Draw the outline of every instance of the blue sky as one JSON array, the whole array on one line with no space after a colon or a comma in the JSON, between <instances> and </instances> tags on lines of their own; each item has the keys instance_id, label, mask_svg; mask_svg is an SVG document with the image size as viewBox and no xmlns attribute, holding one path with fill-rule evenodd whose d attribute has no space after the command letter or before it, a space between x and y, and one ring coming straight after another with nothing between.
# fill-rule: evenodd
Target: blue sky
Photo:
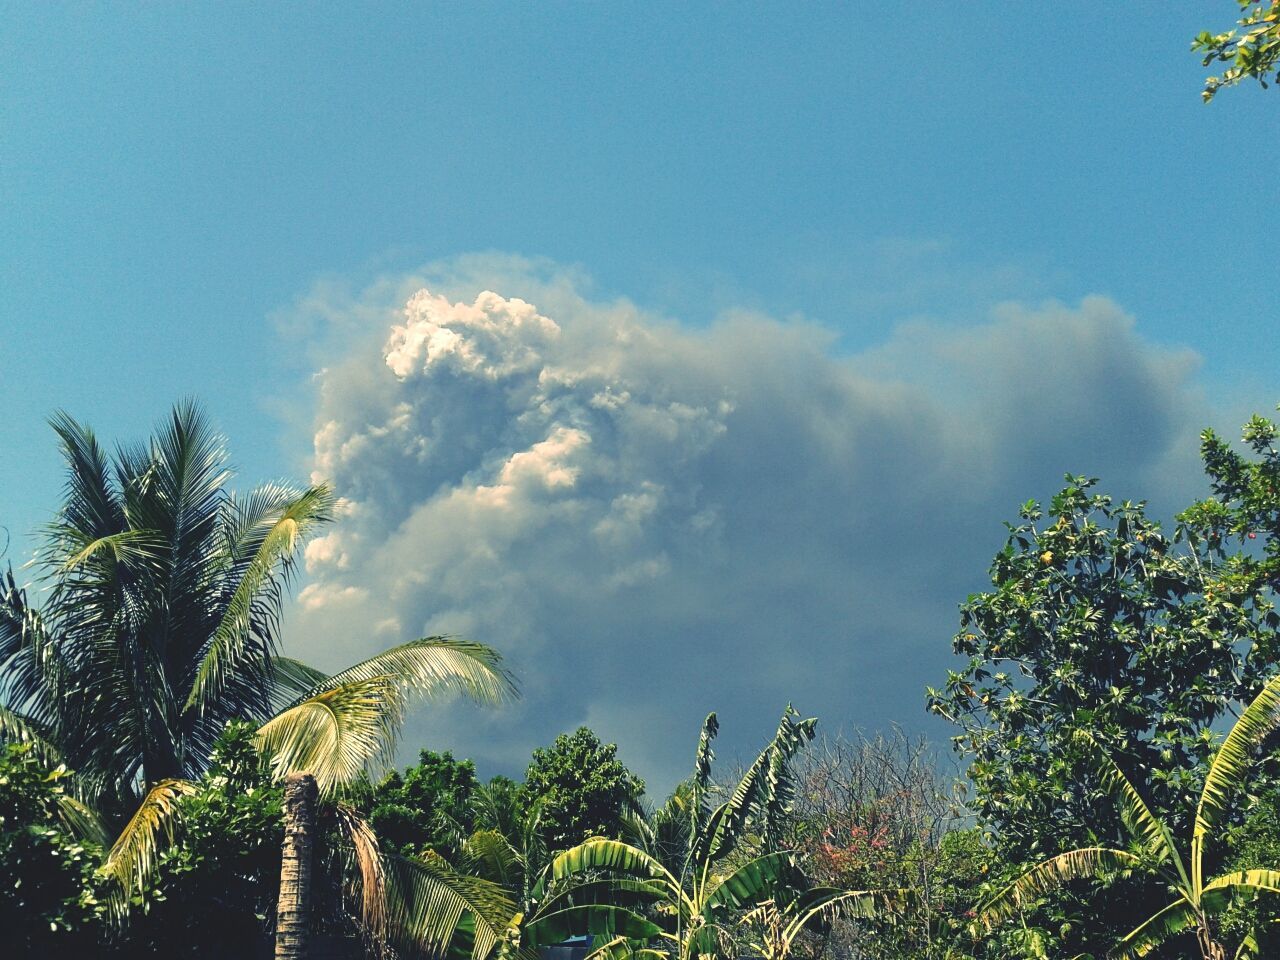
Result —
<instances>
[{"instance_id":1,"label":"blue sky","mask_svg":"<svg viewBox=\"0 0 1280 960\"><path fill-rule=\"evenodd\" d=\"M562 306L569 335L587 337L606 305L626 297L650 328L691 336L743 311L801 326L826 358L884 372L880 386L961 376L958 356L996 349L1011 331L1052 328L1051 313L991 327L997 303L1066 303L1065 323L1102 324L1088 354L1111 365L1080 387L1105 406L1107 386L1148 361L1176 382L1176 447L1206 418L1230 429L1244 412L1274 408L1277 365L1272 169L1280 126L1280 93L1230 89L1206 108L1197 95L1205 71L1187 49L1194 32L1233 20L1234 3L1180 4L675 4L355 4L9 5L0 39L0 358L0 522L21 538L56 505L59 469L44 417L63 406L113 439L140 435L176 397L199 395L226 432L247 480L304 475L318 463L314 431L350 393L318 398L316 375L387 339L399 291L419 276L469 302L479 288ZM980 559L998 547L999 519L1069 468L1040 437L1026 437L1036 472L1008 474L1006 510L992 500L958 536ZM1038 388L1026 365L1057 362L1037 332L1009 366L971 374ZM918 629L945 647L960 581L939 586L936 618ZM1141 463L1118 449L1098 462L1125 478L1157 476L1165 447ZM585 712L545 717L544 732L579 719L626 725ZM851 709L835 719L869 723L907 718ZM1113 405L1110 431L1138 429ZM499 444L473 466L516 455ZM816 583L821 572L799 569L778 575ZM723 482L728 456L698 482ZM936 678L904 674L903 691ZM802 460L830 453L820 436ZM582 631L611 629L593 614ZM679 570L678 549L659 550ZM981 583L982 560L964 583Z\"/></svg>"}]
</instances>

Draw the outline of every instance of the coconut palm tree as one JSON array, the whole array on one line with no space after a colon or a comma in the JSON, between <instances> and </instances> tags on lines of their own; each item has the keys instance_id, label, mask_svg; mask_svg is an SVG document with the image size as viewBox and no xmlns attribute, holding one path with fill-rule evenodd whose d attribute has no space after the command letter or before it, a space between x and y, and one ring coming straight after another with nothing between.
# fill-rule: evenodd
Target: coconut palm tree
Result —
<instances>
[{"instance_id":1,"label":"coconut palm tree","mask_svg":"<svg viewBox=\"0 0 1280 960\"><path fill-rule=\"evenodd\" d=\"M789 760L813 738L816 719L803 720L788 706L772 741L748 767L725 801L712 808L712 743L719 730L715 714L708 716L700 736L693 777L653 819L657 829L639 830L636 844L593 837L554 858L543 881L545 895L525 926L526 945L541 945L569 933L591 933L604 938L600 956L667 955L683 960L720 955L730 949L742 912L758 910L767 902L775 904L787 950L802 927L844 909L869 913L884 897L870 892L811 890L792 852L778 848L794 791ZM670 856L673 840L685 844L674 857ZM646 909L662 921L661 927L645 918ZM644 946L648 940L662 944L656 949ZM676 827L682 815L687 825Z\"/></svg>"},{"instance_id":2,"label":"coconut palm tree","mask_svg":"<svg viewBox=\"0 0 1280 960\"><path fill-rule=\"evenodd\" d=\"M477 786L474 799L475 829L462 842L462 865L467 872L499 883L514 894L524 910L529 908L535 884L549 862L549 851L541 830L541 801L526 804L522 799L520 785L504 777Z\"/></svg>"},{"instance_id":3,"label":"coconut palm tree","mask_svg":"<svg viewBox=\"0 0 1280 960\"><path fill-rule=\"evenodd\" d=\"M1149 871L1167 884L1175 899L1124 936L1108 954L1118 960L1146 956L1160 944L1178 934L1193 932L1203 960L1223 960L1225 953L1214 927L1214 919L1236 894L1253 895L1259 892L1280 893L1280 870L1256 869L1212 875L1208 869L1214 844L1224 827L1232 796L1241 789L1253 762L1253 753L1280 724L1280 679L1279 675L1268 682L1241 715L1213 756L1196 810L1190 843L1180 850L1167 826L1155 816L1135 785L1088 734L1080 734L1093 755L1106 791L1114 798L1133 841L1133 848L1086 847L1064 852L1030 869L981 908L980 919L989 929L1038 898L1072 880Z\"/></svg>"},{"instance_id":4,"label":"coconut palm tree","mask_svg":"<svg viewBox=\"0 0 1280 960\"><path fill-rule=\"evenodd\" d=\"M63 413L52 419L68 469L63 504L45 533L35 562L47 593L37 609L10 570L0 585L0 740L29 742L49 759L77 770L80 798L108 824L123 824L104 864L127 894L149 875L195 778L205 771L214 741L231 719L256 723L258 744L278 779L300 772L313 777L321 800L331 801L370 766L388 759L411 697L460 694L481 703L497 703L515 694L498 653L478 643L434 636L399 645L332 676L280 654L279 627L287 587L304 544L330 516L334 498L325 484L299 489L272 483L239 498L226 489L230 474L224 443L194 402L177 405L150 442L107 454L91 430ZM419 925L420 940L445 936L421 926L459 910L481 915L492 910L467 902L468 892L443 871L378 855L371 831L347 812L348 832L375 898L367 900L369 920L387 917Z\"/></svg>"}]
</instances>

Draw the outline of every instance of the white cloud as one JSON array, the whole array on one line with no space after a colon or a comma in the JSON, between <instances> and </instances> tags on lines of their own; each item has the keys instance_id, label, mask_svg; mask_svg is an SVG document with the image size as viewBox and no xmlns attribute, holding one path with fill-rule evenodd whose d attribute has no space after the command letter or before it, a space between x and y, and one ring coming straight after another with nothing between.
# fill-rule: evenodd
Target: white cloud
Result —
<instances>
[{"instance_id":1,"label":"white cloud","mask_svg":"<svg viewBox=\"0 0 1280 960\"><path fill-rule=\"evenodd\" d=\"M907 326L875 350L840 358L829 330L750 314L729 315L709 329L689 329L624 302L593 302L579 292L584 280L524 261L471 259L417 279L430 288L409 296L404 282L383 281L367 299L318 311L339 326L365 326L367 338L326 361L319 382L314 469L345 497L341 518L306 554L312 581L302 593L292 635L315 656L334 666L402 638L438 632L467 634L501 648L525 683L524 702L497 716L457 707L423 715L410 740L443 744L505 769L518 769L532 747L583 721L599 724L662 786L683 775L698 722L712 708L725 712L728 748L764 737L787 699L832 723L924 726L922 686L942 678L958 600L979 587L1006 520L1028 496L1052 494L1064 471L1100 474L1118 495L1174 504L1198 486L1194 438L1205 417L1193 383L1195 356L1145 342L1121 308L1101 297L1070 305L1009 306L966 327ZM388 293L404 297L396 321Z\"/></svg>"}]
</instances>

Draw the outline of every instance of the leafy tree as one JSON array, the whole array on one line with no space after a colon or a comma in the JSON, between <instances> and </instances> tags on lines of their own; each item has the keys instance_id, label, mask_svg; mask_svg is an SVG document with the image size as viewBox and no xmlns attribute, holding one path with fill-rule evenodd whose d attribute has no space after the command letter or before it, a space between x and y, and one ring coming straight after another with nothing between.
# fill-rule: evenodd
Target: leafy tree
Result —
<instances>
[{"instance_id":1,"label":"leafy tree","mask_svg":"<svg viewBox=\"0 0 1280 960\"><path fill-rule=\"evenodd\" d=\"M616 744L603 744L595 733L585 726L573 733L560 735L550 747L535 749L525 780L526 803L540 807L540 830L544 842L550 850L563 850L592 836L621 837L626 812L635 808L644 788L643 781L631 773L617 758Z\"/></svg>"},{"instance_id":2,"label":"leafy tree","mask_svg":"<svg viewBox=\"0 0 1280 960\"><path fill-rule=\"evenodd\" d=\"M1222 33L1202 32L1192 41L1192 50L1204 54L1203 64L1223 63L1229 65L1221 74L1207 78L1202 96L1207 104L1222 87L1234 85L1247 78L1254 78L1266 89L1269 75L1273 80L1280 80L1280 0L1237 0L1241 13L1236 28Z\"/></svg>"},{"instance_id":3,"label":"leafy tree","mask_svg":"<svg viewBox=\"0 0 1280 960\"><path fill-rule=\"evenodd\" d=\"M1231 853L1224 869L1229 873L1273 868L1280 863L1280 787L1272 785L1245 799L1247 813L1243 820L1229 831L1224 840L1224 845ZM1222 914L1221 928L1225 939L1242 945L1238 960L1251 960L1280 955L1280 897L1235 898Z\"/></svg>"},{"instance_id":4,"label":"leafy tree","mask_svg":"<svg viewBox=\"0 0 1280 960\"><path fill-rule=\"evenodd\" d=\"M961 606L961 629L953 645L968 661L963 669L951 672L944 688L929 690L929 707L962 728L954 744L969 757L973 807L983 823L995 832L999 853L1014 863L1035 860L1074 846L1089 837L1115 839L1123 834L1118 820L1098 819L1097 791L1085 774L1089 764L1074 733L1087 729L1125 769L1143 771L1153 808L1180 829L1198 793L1213 745L1212 725L1235 703L1251 700L1277 659L1278 641L1270 595L1257 578L1240 577L1240 559L1224 552L1224 540L1201 513L1186 516L1174 538L1167 537L1138 503L1119 504L1091 491L1095 481L1069 477L1069 484L1051 503L1046 515L1035 502L1027 503L992 568L993 591L972 596Z\"/></svg>"},{"instance_id":5,"label":"leafy tree","mask_svg":"<svg viewBox=\"0 0 1280 960\"><path fill-rule=\"evenodd\" d=\"M1212 587L1218 594L1248 597L1263 589L1273 594L1280 588L1280 449L1277 445L1280 430L1274 421L1255 415L1244 426L1241 439L1256 456L1254 460L1235 450L1211 429L1201 434L1201 451L1214 495L1194 504L1180 518L1197 531L1200 538L1227 559L1217 577L1221 582ZM1265 624L1272 629L1280 629L1280 616L1269 610ZM1228 553L1234 547L1248 548Z\"/></svg>"},{"instance_id":6,"label":"leafy tree","mask_svg":"<svg viewBox=\"0 0 1280 960\"><path fill-rule=\"evenodd\" d=\"M229 473L223 442L194 404L178 405L150 443L107 455L90 429L61 414L53 419L69 473L63 506L46 533L39 560L48 592L42 609L35 609L10 570L0 590L0 739L29 743L42 757L75 766L78 790L121 828L103 866L119 882L118 908L147 883L196 779L209 768L213 744L229 720L249 721L275 779L298 772L315 777L323 797L331 797L390 754L410 695L461 693L483 703L499 701L514 691L495 651L477 643L434 637L403 644L332 676L278 654L278 626L285 588L305 540L328 516L332 494L323 485L300 490L270 484L238 499L226 489ZM488 909L467 900L468 892L418 860L376 858L376 839L362 819L344 815L349 843L371 895L359 902L369 925L389 932L394 921L411 940L436 944L452 936L459 909L478 917ZM489 931L476 944L494 942Z\"/></svg>"},{"instance_id":7,"label":"leafy tree","mask_svg":"<svg viewBox=\"0 0 1280 960\"><path fill-rule=\"evenodd\" d=\"M384 846L407 855L419 855L428 850L452 863L458 862L463 842L475 829L475 808L479 786L471 760L455 760L451 753L421 750L418 765L406 768L403 774L392 770L376 787L369 821Z\"/></svg>"},{"instance_id":8,"label":"leafy tree","mask_svg":"<svg viewBox=\"0 0 1280 960\"><path fill-rule=\"evenodd\" d=\"M232 723L215 746L209 769L177 803L174 837L159 856L156 870L135 893L140 906L127 926L113 938L111 957L156 956L182 943L183 953L194 957L260 956L268 951L277 913L276 891L281 868L281 845L284 832L283 790L255 745L255 727L247 723ZM311 838L313 864L307 932L328 941L328 951L355 958L393 946L406 955L422 952L423 943L415 943L382 912L361 910L357 899L399 873L407 861L389 854L378 855L377 842L343 799L330 798L318 801ZM494 893L432 861L421 866L446 889L468 890L479 899ZM450 939L475 943L474 920L464 924L466 933L453 931ZM395 904L404 904L398 891L392 891ZM432 953L442 953L444 948L428 943Z\"/></svg>"},{"instance_id":9,"label":"leafy tree","mask_svg":"<svg viewBox=\"0 0 1280 960\"><path fill-rule=\"evenodd\" d=\"M85 834L93 834L69 786L66 768L49 769L30 745L12 744L0 748L0 872L4 889L0 897L0 919L7 947L22 956L51 956L94 955L97 943L108 929L104 921L105 882L95 874L101 858L101 847Z\"/></svg>"},{"instance_id":10,"label":"leafy tree","mask_svg":"<svg viewBox=\"0 0 1280 960\"><path fill-rule=\"evenodd\" d=\"M1070 881L1085 878L1108 879L1132 870L1156 873L1175 898L1120 938L1108 955L1120 960L1145 956L1162 943L1183 934L1192 933L1203 960L1224 960L1226 955L1215 920L1234 898L1261 893L1280 894L1280 868L1229 870L1214 876L1211 871L1230 812L1230 801L1244 790L1253 764L1252 754L1280 725L1280 676L1273 678L1242 713L1211 758L1188 841L1180 850L1168 825L1151 810L1137 787L1086 733L1077 737L1096 758L1104 790L1113 797L1130 836L1127 848L1095 846L1074 849L1049 858L1025 873L984 907L984 919L989 923L1012 916L1028 899L1034 899Z\"/></svg>"}]
</instances>

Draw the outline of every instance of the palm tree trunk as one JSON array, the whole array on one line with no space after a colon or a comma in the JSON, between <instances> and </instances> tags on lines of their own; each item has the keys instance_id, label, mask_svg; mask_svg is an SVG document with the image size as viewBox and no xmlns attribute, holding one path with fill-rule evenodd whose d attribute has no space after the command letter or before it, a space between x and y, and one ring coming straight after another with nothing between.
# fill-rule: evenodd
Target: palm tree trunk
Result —
<instances>
[{"instance_id":1,"label":"palm tree trunk","mask_svg":"<svg viewBox=\"0 0 1280 960\"><path fill-rule=\"evenodd\" d=\"M309 946L309 915L311 883L312 849L317 797L317 784L313 775L305 773L292 773L284 779L284 836L277 916L275 960L306 960Z\"/></svg>"}]
</instances>

